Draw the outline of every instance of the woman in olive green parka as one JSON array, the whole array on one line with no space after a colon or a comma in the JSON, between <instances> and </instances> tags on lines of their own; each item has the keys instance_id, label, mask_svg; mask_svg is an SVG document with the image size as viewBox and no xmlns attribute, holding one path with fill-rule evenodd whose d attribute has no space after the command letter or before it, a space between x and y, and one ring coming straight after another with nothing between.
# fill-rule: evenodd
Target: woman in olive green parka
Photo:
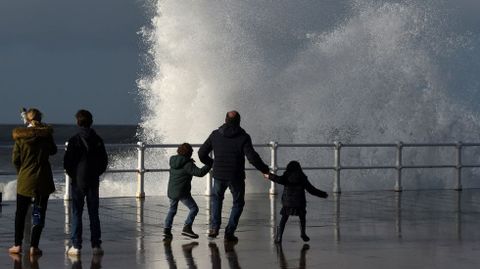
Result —
<instances>
[{"instance_id":1,"label":"woman in olive green parka","mask_svg":"<svg viewBox=\"0 0 480 269\"><path fill-rule=\"evenodd\" d=\"M45 220L45 216L49 195L55 191L51 166L49 162L49 156L57 153L57 148L52 135L54 130L48 125L41 123L41 112L36 109L30 109L26 114L28 126L14 129L12 135L15 142L12 156L12 160L17 172L17 200L15 222L15 245L9 249L9 253L22 253L21 245L23 240L23 234L25 222L25 218L33 199L34 206L32 214L33 218L32 220L33 224L31 236L30 251L30 255L41 255L42 253L38 247L40 236L44 226Z\"/></svg>"}]
</instances>

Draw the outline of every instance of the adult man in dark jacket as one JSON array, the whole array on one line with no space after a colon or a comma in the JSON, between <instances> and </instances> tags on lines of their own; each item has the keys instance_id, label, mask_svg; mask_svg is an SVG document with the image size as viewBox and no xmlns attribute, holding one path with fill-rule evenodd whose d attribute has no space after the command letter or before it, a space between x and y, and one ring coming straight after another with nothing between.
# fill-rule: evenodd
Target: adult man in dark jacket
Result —
<instances>
[{"instance_id":1,"label":"adult man in dark jacket","mask_svg":"<svg viewBox=\"0 0 480 269\"><path fill-rule=\"evenodd\" d=\"M100 255L104 253L101 247L101 234L99 214L99 177L106 169L108 162L108 158L103 141L91 127L93 120L92 114L86 110L79 110L76 114L77 124L80 128L79 132L69 140L66 152L64 156L64 167L67 173L72 180L71 186L72 198L72 232L71 237L72 245L68 251L68 255L79 255L82 247L82 217L85 197L86 199L90 222L92 251L94 255Z\"/></svg>"},{"instance_id":2,"label":"adult man in dark jacket","mask_svg":"<svg viewBox=\"0 0 480 269\"><path fill-rule=\"evenodd\" d=\"M245 156L252 165L258 170L265 174L269 172L269 168L262 160L258 154L253 148L251 138L240 126L240 114L236 111L231 111L226 114L225 124L213 131L198 151L199 158L205 164L209 166L213 166L213 176L214 180L211 225L209 233L209 238L217 238L221 222L221 215L224 193L228 187L231 191L233 199L233 204L228 224L225 229L225 241L237 241L238 239L234 234L245 203L244 199L245 191ZM213 150L214 154L214 159L210 158L209 153Z\"/></svg>"}]
</instances>

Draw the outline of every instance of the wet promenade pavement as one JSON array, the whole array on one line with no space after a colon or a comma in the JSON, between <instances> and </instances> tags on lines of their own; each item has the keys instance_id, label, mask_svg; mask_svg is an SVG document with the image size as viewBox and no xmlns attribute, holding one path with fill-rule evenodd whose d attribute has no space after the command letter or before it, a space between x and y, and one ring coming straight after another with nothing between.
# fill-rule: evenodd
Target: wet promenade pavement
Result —
<instances>
[{"instance_id":1,"label":"wet promenade pavement","mask_svg":"<svg viewBox=\"0 0 480 269\"><path fill-rule=\"evenodd\" d=\"M175 220L174 239L170 246L162 243L162 225L168 206L166 197L147 197L143 202L133 198L109 198L101 199L102 236L105 253L103 257L93 257L89 245L88 215L84 214L84 247L80 260L71 260L64 254L69 235L68 209L62 200L51 200L48 208L46 226L40 245L45 254L38 259L30 261L28 253L18 257L18 261L8 255L7 250L13 240L15 203L11 201L3 202L0 214L0 268L210 268L411 268L480 268L480 190L465 190L461 192L449 191L363 192L344 193L339 196L332 195L326 200L310 197L307 209L307 233L312 240L304 245L299 236L299 221L293 216L287 224L282 248L276 247L273 242L273 228L278 220L278 212L280 208L279 197L271 199L268 195L247 195L245 208L237 233L240 240L236 245L224 244L223 236L210 242L206 236L208 225L208 197L200 196L196 197L200 210L193 230L202 235L198 240L190 240L180 235L182 224L187 212L181 205ZM231 203L230 196L226 195L223 223L226 222Z\"/></svg>"}]
</instances>

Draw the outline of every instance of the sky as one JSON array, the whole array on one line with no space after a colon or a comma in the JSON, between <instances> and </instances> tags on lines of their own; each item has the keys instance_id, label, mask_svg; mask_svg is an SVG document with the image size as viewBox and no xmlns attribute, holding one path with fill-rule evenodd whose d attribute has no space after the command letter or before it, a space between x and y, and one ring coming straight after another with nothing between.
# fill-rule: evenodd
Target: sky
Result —
<instances>
[{"instance_id":1,"label":"sky","mask_svg":"<svg viewBox=\"0 0 480 269\"><path fill-rule=\"evenodd\" d=\"M142 56L145 52L145 47L138 33L143 26L148 24L146 0L49 0L45 1L31 0L0 0L0 124L20 123L19 112L21 107L36 107L44 113L44 121L50 123L74 123L74 113L81 108L90 110L94 115L94 121L98 124L135 124L139 122L140 114L136 83L142 71Z\"/></svg>"}]
</instances>

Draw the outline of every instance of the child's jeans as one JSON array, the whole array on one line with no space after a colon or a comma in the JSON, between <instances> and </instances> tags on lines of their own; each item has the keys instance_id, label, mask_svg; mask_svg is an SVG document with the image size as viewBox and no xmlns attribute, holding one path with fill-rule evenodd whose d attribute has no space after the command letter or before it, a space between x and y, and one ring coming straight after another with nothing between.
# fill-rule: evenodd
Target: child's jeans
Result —
<instances>
[{"instance_id":1,"label":"child's jeans","mask_svg":"<svg viewBox=\"0 0 480 269\"><path fill-rule=\"evenodd\" d=\"M170 207L165 220L165 227L163 228L172 228L173 220L176 214L179 201L183 203L185 206L189 208L189 213L185 221L185 225L192 225L197 214L199 210L199 209L195 201L191 195L189 195L179 200L170 199Z\"/></svg>"}]
</instances>

